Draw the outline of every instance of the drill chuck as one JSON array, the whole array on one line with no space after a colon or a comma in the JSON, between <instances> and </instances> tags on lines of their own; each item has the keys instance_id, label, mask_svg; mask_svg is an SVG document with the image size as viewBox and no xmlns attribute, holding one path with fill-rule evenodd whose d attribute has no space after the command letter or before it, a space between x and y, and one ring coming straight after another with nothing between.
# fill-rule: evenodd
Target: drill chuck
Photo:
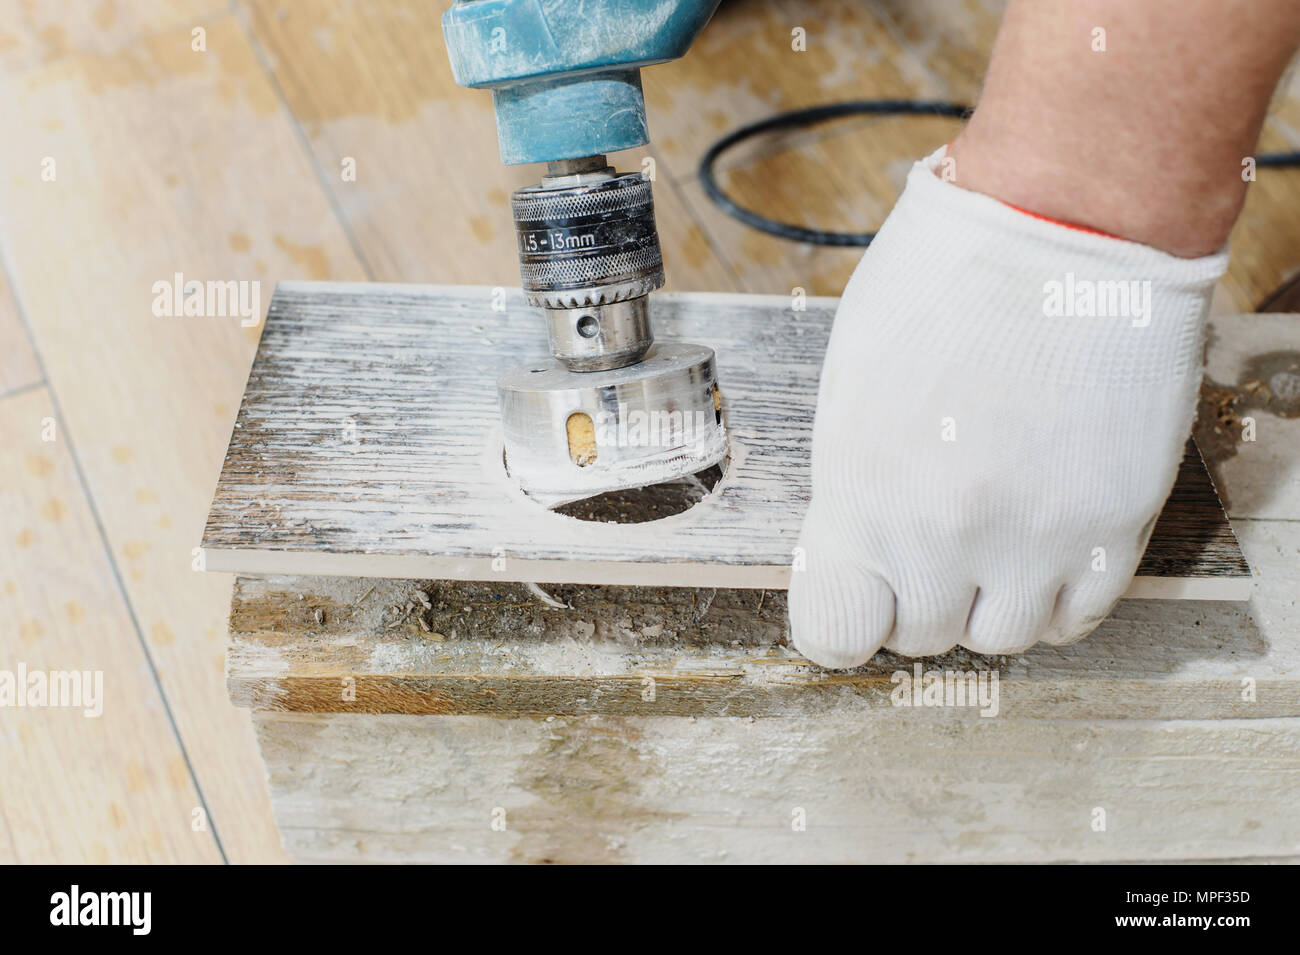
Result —
<instances>
[{"instance_id":1,"label":"drill chuck","mask_svg":"<svg viewBox=\"0 0 1300 955\"><path fill-rule=\"evenodd\" d=\"M566 164L539 184L515 190L511 202L518 243L522 284L529 304L546 309L552 353L574 370L601 370L638 361L653 342L646 295L664 284L663 262L656 227L650 182L637 173L614 173L599 156L583 162Z\"/></svg>"},{"instance_id":2,"label":"drill chuck","mask_svg":"<svg viewBox=\"0 0 1300 955\"><path fill-rule=\"evenodd\" d=\"M549 186L546 182L514 191L511 204L518 241L522 283L530 304L547 308L565 308L607 304L644 295L664 285L663 262L657 235L650 182L638 174L617 174L607 179L561 187Z\"/></svg>"}]
</instances>

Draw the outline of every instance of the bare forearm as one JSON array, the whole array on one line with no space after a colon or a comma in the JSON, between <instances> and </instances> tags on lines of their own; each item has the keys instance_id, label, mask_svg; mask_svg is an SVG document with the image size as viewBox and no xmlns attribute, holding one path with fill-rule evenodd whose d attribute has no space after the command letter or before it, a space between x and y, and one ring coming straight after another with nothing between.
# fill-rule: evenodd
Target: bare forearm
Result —
<instances>
[{"instance_id":1,"label":"bare forearm","mask_svg":"<svg viewBox=\"0 0 1300 955\"><path fill-rule=\"evenodd\" d=\"M1138 241L1184 256L1208 254L1224 243L1245 197L1242 158L1252 155L1275 86L1300 42L1300 0L1011 0L1000 31L982 95L972 120L951 147L956 183L1042 215Z\"/></svg>"}]
</instances>

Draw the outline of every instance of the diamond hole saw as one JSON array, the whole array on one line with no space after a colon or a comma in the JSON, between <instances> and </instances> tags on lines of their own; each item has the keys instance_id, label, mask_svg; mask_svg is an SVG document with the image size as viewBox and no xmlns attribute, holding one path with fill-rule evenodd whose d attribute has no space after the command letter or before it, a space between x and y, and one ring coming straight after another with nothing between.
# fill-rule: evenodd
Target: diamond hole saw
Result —
<instances>
[{"instance_id":1,"label":"diamond hole saw","mask_svg":"<svg viewBox=\"0 0 1300 955\"><path fill-rule=\"evenodd\" d=\"M614 490L647 486L694 474L724 460L727 447L713 350L700 344L654 341L651 293L664 285L664 266L654 215L651 181L640 173L617 172L605 155L649 143L639 68L681 57L711 17L719 0L607 0L595 4L571 0L459 0L443 15L443 33L457 84L492 90L502 162L507 164L546 163L540 182L514 191L510 199L526 301L543 312L551 358L520 367L497 380L507 469L526 493L551 507Z\"/></svg>"}]
</instances>

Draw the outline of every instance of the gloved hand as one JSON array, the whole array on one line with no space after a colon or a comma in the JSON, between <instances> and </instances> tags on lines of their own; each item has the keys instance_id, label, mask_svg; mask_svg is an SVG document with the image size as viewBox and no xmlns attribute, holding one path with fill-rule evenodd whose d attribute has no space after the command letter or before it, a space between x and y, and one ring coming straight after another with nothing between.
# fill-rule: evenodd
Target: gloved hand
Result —
<instances>
[{"instance_id":1,"label":"gloved hand","mask_svg":"<svg viewBox=\"0 0 1300 955\"><path fill-rule=\"evenodd\" d=\"M867 661L882 645L906 655L934 655L959 644L980 653L1012 653L1038 642L1067 643L1092 631L1127 588L1176 475L1195 410L1202 355L1203 323L1213 285L1226 269L1226 253L1187 260L1135 243L1042 219L940 179L941 150L912 168L905 191L856 270L840 302L823 370L814 432L812 500L800 540L806 569L793 573L789 601L793 641L799 652L825 667L852 667Z\"/></svg>"}]
</instances>

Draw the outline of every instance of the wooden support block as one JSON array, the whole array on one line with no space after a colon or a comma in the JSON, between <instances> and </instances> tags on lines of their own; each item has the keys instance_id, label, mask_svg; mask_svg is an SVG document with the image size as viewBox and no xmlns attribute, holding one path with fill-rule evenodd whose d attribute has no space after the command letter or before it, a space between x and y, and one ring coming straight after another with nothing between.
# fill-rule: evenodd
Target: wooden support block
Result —
<instances>
[{"instance_id":1,"label":"wooden support block","mask_svg":"<svg viewBox=\"0 0 1300 955\"><path fill-rule=\"evenodd\" d=\"M1300 720L1149 721L1050 721L962 718L950 712L893 709L872 716L831 713L817 720L639 717L520 719L258 713L254 716L285 849L300 862L747 863L838 862L1018 862L1284 859L1300 854L1300 821L1293 796L1300 784Z\"/></svg>"},{"instance_id":2,"label":"wooden support block","mask_svg":"<svg viewBox=\"0 0 1300 955\"><path fill-rule=\"evenodd\" d=\"M789 646L785 593L711 589L550 586L551 605L521 584L308 577L237 578L232 604L227 676L231 700L240 707L293 712L519 716L544 715L806 717L855 712L865 719L894 705L899 671L911 675L916 662L885 651L855 670L832 672L814 666ZM1065 647L1038 646L1020 655L987 658L961 649L924 660L923 671L982 672L998 680L997 716L1044 719L1192 719L1300 716L1300 646L1264 639L1249 612L1234 603L1125 600L1088 640ZM1240 692L1248 676L1254 693Z\"/></svg>"},{"instance_id":3,"label":"wooden support block","mask_svg":"<svg viewBox=\"0 0 1300 955\"><path fill-rule=\"evenodd\" d=\"M305 577L239 578L232 607L228 681L233 702L252 708L285 849L299 862L1000 861L1286 860L1300 854L1300 819L1294 809L1300 717L1300 646L1295 642L1294 559L1300 540L1294 521L1246 523L1242 538L1260 569L1251 604L1127 599L1085 642L992 659L958 651L922 662L922 670L998 676L997 707L906 705L896 692L917 663L884 653L857 671L828 674L788 650L783 593L679 588L549 587L540 595L526 585Z\"/></svg>"},{"instance_id":4,"label":"wooden support block","mask_svg":"<svg viewBox=\"0 0 1300 955\"><path fill-rule=\"evenodd\" d=\"M641 524L587 522L546 510L520 493L503 467L495 385L499 373L546 354L542 323L518 291L473 287L285 282L275 291L202 541L208 569L240 573L691 587L785 588L810 489L809 461L817 381L837 300L813 298L797 312L788 297L698 293L658 295L654 304L657 335L715 347L732 452L723 477L706 499L680 514ZM1244 600L1249 591L1250 574L1196 451L1191 446L1129 596Z\"/></svg>"}]
</instances>

